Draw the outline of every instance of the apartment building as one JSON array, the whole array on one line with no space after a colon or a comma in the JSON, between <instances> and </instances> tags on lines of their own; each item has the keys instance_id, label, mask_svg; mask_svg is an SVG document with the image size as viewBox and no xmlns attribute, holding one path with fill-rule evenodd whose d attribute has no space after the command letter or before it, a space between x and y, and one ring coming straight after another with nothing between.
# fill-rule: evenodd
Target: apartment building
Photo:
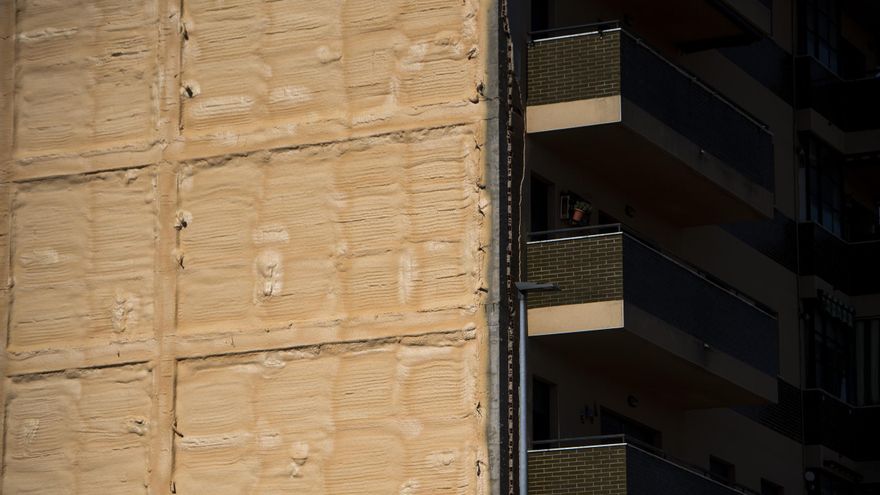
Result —
<instances>
[{"instance_id":1,"label":"apartment building","mask_svg":"<svg viewBox=\"0 0 880 495\"><path fill-rule=\"evenodd\" d=\"M520 78L524 104L528 242L524 246L527 275L532 282L557 282L562 291L530 295L528 316L530 410L529 493L692 494L880 494L880 102L880 4L856 0L573 1L533 0L520 15L515 38L521 54Z\"/></svg>"}]
</instances>

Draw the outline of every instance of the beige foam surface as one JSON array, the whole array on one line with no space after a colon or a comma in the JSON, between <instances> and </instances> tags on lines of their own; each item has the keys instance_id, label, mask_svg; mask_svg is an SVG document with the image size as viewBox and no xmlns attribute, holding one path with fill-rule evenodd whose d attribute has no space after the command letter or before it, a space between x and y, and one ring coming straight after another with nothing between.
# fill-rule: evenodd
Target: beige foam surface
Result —
<instances>
[{"instance_id":1,"label":"beige foam surface","mask_svg":"<svg viewBox=\"0 0 880 495\"><path fill-rule=\"evenodd\" d=\"M184 3L183 19L186 33L183 43L181 86L182 101L181 130L184 139L224 147L236 145L245 134L262 133L264 138L312 140L345 133L352 127L399 125L416 117L422 126L426 121L425 112L433 106L447 106L439 118L449 120L451 107L460 107L465 113L474 113L468 100L476 97L479 72L476 4L472 1L420 0L364 0L305 2L297 0L240 0L219 2L212 0L189 0Z\"/></svg>"},{"instance_id":2,"label":"beige foam surface","mask_svg":"<svg viewBox=\"0 0 880 495\"><path fill-rule=\"evenodd\" d=\"M13 202L12 233L12 274L13 282L8 348L15 351L73 347L139 340L149 337L152 331L154 262L156 229L155 175L153 169L145 168L21 184L17 185Z\"/></svg>"},{"instance_id":3,"label":"beige foam surface","mask_svg":"<svg viewBox=\"0 0 880 495\"><path fill-rule=\"evenodd\" d=\"M3 485L4 493L47 495L77 493L126 494L147 493L150 427L150 398L151 372L143 365L129 366L20 377L7 381L6 438Z\"/></svg>"},{"instance_id":4,"label":"beige foam surface","mask_svg":"<svg viewBox=\"0 0 880 495\"><path fill-rule=\"evenodd\" d=\"M147 146L155 137L158 115L157 90L158 80L157 59L158 13L155 1L91 0L21 0L16 2L15 27L15 156L21 159L61 153L78 153L104 149Z\"/></svg>"},{"instance_id":5,"label":"beige foam surface","mask_svg":"<svg viewBox=\"0 0 880 495\"><path fill-rule=\"evenodd\" d=\"M485 309L491 212L486 177L486 115L494 104L483 96L490 56L487 32L497 5L473 0L69 0L0 0L0 60L11 69L0 74L0 209L10 221L0 223L0 335L7 337L2 361L4 493L486 493L490 482L484 408L488 401L488 323Z\"/></svg>"},{"instance_id":6,"label":"beige foam surface","mask_svg":"<svg viewBox=\"0 0 880 495\"><path fill-rule=\"evenodd\" d=\"M180 362L178 373L174 480L178 493L328 493L339 494L388 493L431 494L474 493L476 483L481 423L477 403L475 344L474 340L412 345L400 341L372 347L345 344Z\"/></svg>"},{"instance_id":7,"label":"beige foam surface","mask_svg":"<svg viewBox=\"0 0 880 495\"><path fill-rule=\"evenodd\" d=\"M180 230L179 253L183 267L179 272L178 322L180 334L238 329L263 329L311 321L347 320L382 315L476 308L481 264L478 250L481 220L478 209L477 160L473 129L465 127L378 137L335 145L251 155L214 162L196 162L180 173L180 215L188 224Z\"/></svg>"}]
</instances>

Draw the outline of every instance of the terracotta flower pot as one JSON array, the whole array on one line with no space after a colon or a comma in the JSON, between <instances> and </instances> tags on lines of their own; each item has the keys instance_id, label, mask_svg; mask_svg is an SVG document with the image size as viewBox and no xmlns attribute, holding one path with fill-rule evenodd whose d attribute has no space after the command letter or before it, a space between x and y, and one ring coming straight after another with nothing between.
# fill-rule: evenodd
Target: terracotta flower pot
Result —
<instances>
[{"instance_id":1,"label":"terracotta flower pot","mask_svg":"<svg viewBox=\"0 0 880 495\"><path fill-rule=\"evenodd\" d=\"M576 222L578 222L582 220L584 216L585 211L578 209L574 209L574 210L572 214L572 220Z\"/></svg>"}]
</instances>

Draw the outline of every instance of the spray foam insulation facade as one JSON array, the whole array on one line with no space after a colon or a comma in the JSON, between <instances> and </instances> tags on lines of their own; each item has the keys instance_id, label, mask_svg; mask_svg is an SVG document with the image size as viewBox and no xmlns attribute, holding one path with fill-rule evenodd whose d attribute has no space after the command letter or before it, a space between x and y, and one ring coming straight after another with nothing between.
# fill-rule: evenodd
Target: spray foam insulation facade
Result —
<instances>
[{"instance_id":1,"label":"spray foam insulation facade","mask_svg":"<svg viewBox=\"0 0 880 495\"><path fill-rule=\"evenodd\" d=\"M2 210L3 382L2 493L334 493L488 493L489 318L485 308L493 212L486 182L489 103L486 99L490 6L477 0L0 0Z\"/></svg>"}]
</instances>

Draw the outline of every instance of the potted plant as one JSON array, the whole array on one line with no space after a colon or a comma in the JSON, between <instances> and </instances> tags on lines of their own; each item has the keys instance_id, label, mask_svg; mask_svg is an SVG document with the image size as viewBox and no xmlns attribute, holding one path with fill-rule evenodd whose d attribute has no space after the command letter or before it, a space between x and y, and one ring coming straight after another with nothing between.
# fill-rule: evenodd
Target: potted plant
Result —
<instances>
[{"instance_id":1,"label":"potted plant","mask_svg":"<svg viewBox=\"0 0 880 495\"><path fill-rule=\"evenodd\" d=\"M579 222L583 220L584 216L589 216L592 210L592 207L590 203L586 201L578 201L574 204L574 208L571 217L573 222Z\"/></svg>"}]
</instances>

